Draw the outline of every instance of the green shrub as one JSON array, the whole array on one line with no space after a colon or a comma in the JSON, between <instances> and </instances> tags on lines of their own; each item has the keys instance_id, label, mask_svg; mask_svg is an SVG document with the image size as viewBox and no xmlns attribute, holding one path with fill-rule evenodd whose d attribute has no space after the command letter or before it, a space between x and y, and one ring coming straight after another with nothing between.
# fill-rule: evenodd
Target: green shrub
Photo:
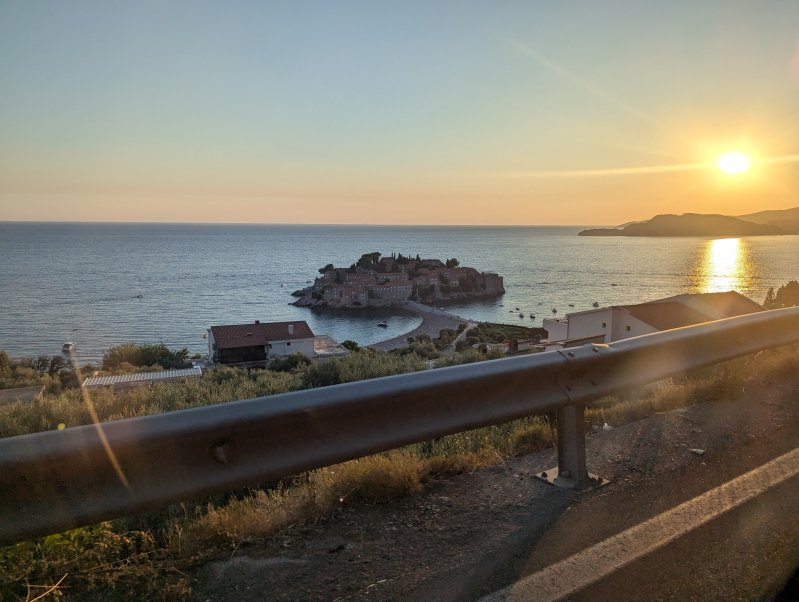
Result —
<instances>
[{"instance_id":1,"label":"green shrub","mask_svg":"<svg viewBox=\"0 0 799 602\"><path fill-rule=\"evenodd\" d=\"M287 372L296 371L304 367L311 365L312 361L307 357L301 353L295 353L285 357L276 358L269 363L269 369L274 371Z\"/></svg>"},{"instance_id":2,"label":"green shrub","mask_svg":"<svg viewBox=\"0 0 799 602\"><path fill-rule=\"evenodd\" d=\"M101 364L105 370L114 370L125 364L140 367L157 365L165 369L171 369L182 368L190 366L188 349L184 348L177 351L171 351L163 343L155 344L146 343L139 345L132 343L125 343L106 350Z\"/></svg>"}]
</instances>

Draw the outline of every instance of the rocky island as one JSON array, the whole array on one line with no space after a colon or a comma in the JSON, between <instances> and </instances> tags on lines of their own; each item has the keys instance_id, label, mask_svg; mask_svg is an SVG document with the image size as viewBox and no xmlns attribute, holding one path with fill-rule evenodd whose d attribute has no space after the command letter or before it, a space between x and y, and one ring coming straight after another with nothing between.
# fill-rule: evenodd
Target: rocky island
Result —
<instances>
[{"instance_id":1,"label":"rocky island","mask_svg":"<svg viewBox=\"0 0 799 602\"><path fill-rule=\"evenodd\" d=\"M637 236L660 237L696 236L752 236L793 234L793 232L771 224L755 223L739 218L721 215L701 214L693 214L689 213L681 215L658 215L645 222L629 223L620 228L590 229L579 232L579 236Z\"/></svg>"},{"instance_id":2,"label":"rocky island","mask_svg":"<svg viewBox=\"0 0 799 602\"><path fill-rule=\"evenodd\" d=\"M383 308L406 305L410 301L430 303L498 296L504 294L503 277L491 272L480 272L474 268L461 266L456 258L443 261L436 259L422 259L417 253L416 258L399 253L383 257L379 251L365 254L355 263L348 267L335 267L331 263L319 269L320 276L308 287L295 291L292 295L299 298L293 304L298 306L357 309L366 308Z\"/></svg>"}]
</instances>

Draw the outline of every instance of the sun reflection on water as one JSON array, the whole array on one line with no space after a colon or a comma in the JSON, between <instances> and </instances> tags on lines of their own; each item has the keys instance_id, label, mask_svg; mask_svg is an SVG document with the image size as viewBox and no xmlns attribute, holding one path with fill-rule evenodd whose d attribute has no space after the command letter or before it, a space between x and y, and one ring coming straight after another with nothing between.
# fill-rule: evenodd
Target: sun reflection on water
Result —
<instances>
[{"instance_id":1,"label":"sun reflection on water","mask_svg":"<svg viewBox=\"0 0 799 602\"><path fill-rule=\"evenodd\" d=\"M750 288L754 277L749 248L745 240L738 238L708 240L700 252L699 264L694 272L695 280L692 287L694 292L707 293L735 290L742 292Z\"/></svg>"}]
</instances>

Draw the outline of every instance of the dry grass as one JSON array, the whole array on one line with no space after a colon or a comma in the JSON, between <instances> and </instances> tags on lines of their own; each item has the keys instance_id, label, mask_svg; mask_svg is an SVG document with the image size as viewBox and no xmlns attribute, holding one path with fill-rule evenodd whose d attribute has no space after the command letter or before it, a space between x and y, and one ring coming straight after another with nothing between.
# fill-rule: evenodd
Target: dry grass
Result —
<instances>
[{"instance_id":1,"label":"dry grass","mask_svg":"<svg viewBox=\"0 0 799 602\"><path fill-rule=\"evenodd\" d=\"M591 405L586 412L586 419L593 424L601 426L605 423L616 426L642 419L652 414L706 402L718 402L735 397L749 387L759 384L775 382L799 372L799 346L795 345L778 349L768 350L727 362L692 371L682 377L668 379L626 392L604 398Z\"/></svg>"},{"instance_id":2,"label":"dry grass","mask_svg":"<svg viewBox=\"0 0 799 602\"><path fill-rule=\"evenodd\" d=\"M269 490L259 490L222 507L210 506L204 515L193 521L171 539L172 550L180 550L182 554L195 553L211 542L236 545L242 541L274 534L290 526L318 519L329 515L345 504L360 503L382 503L417 492L422 489L422 480L426 472L425 462L407 450L368 457L313 471L300 476L290 485L285 485Z\"/></svg>"}]
</instances>

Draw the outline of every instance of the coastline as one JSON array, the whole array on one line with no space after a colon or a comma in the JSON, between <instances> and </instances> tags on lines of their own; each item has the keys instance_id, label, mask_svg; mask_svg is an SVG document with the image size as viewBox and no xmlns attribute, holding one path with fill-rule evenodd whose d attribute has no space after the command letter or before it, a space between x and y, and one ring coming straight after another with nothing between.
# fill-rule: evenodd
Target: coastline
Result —
<instances>
[{"instance_id":1,"label":"coastline","mask_svg":"<svg viewBox=\"0 0 799 602\"><path fill-rule=\"evenodd\" d=\"M407 338L422 335L426 335L436 338L441 330L447 328L456 330L461 323L469 325L470 321L438 309L411 301L402 308L422 318L422 323L416 328L404 334L366 346L381 351L388 351L408 346Z\"/></svg>"}]
</instances>

